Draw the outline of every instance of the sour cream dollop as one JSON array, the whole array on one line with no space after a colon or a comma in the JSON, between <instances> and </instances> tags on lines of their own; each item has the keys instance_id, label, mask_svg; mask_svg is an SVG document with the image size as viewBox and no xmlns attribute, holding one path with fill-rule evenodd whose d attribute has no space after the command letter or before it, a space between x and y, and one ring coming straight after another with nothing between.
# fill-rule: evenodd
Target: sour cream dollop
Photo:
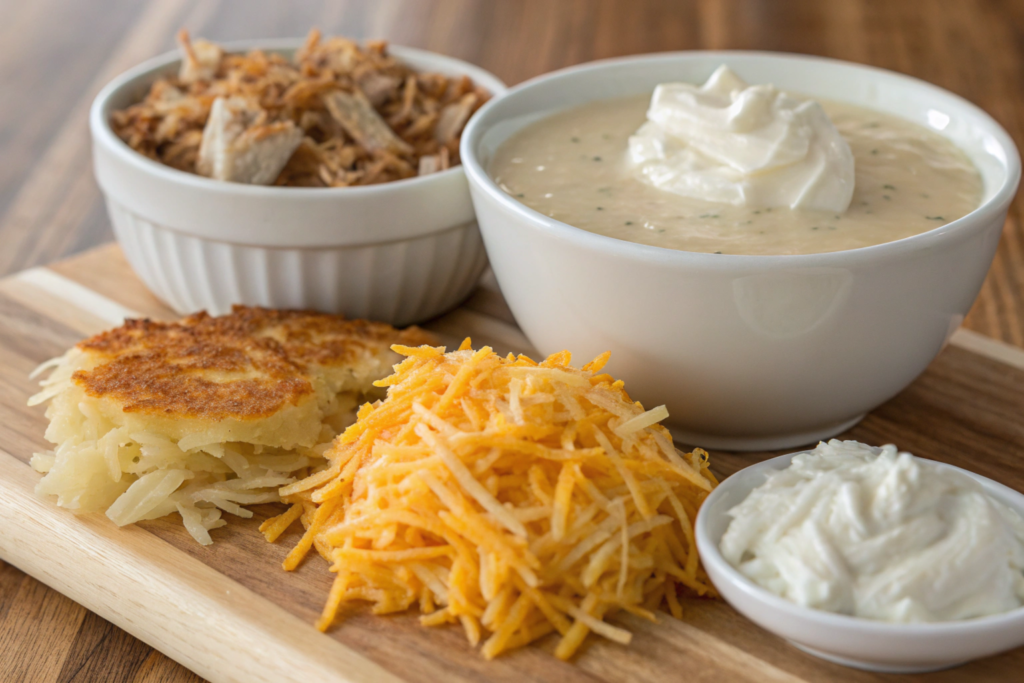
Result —
<instances>
[{"instance_id":1,"label":"sour cream dollop","mask_svg":"<svg viewBox=\"0 0 1024 683\"><path fill-rule=\"evenodd\" d=\"M849 205L854 187L854 159L850 149L817 101L797 99L769 85L749 85L723 64L702 87L685 83L667 83L656 86L647 114L647 120L629 140L629 160L642 180L661 190L708 201L755 207L784 207L844 212Z\"/></svg>"},{"instance_id":2,"label":"sour cream dollop","mask_svg":"<svg viewBox=\"0 0 1024 683\"><path fill-rule=\"evenodd\" d=\"M963 619L1005 612L1024 605L1024 520L1014 511L989 497L974 479L887 446L877 449L857 442L833 440L819 445L814 451L794 457L789 468L773 474L729 513L733 518L719 546L725 559L756 583L797 604L832 612L891 622L930 622Z\"/></svg>"}]
</instances>

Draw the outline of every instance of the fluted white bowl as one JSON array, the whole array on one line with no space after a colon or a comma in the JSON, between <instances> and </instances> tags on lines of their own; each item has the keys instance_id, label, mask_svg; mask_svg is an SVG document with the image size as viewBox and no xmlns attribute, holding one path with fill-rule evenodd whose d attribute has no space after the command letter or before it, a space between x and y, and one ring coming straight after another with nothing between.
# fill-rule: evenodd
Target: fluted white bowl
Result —
<instances>
[{"instance_id":1,"label":"fluted white bowl","mask_svg":"<svg viewBox=\"0 0 1024 683\"><path fill-rule=\"evenodd\" d=\"M117 77L100 92L92 105L90 120L96 178L104 195L115 234L132 268L157 297L182 314L204 309L216 314L227 312L233 304L312 309L404 325L426 320L458 305L472 290L487 262L461 165L435 174L371 186L346 188L268 187L222 182L173 169L137 153L115 135L109 123L111 113L140 100L156 77L178 70L179 54L169 53L146 62ZM391 46L390 52L418 71L468 76L496 96L506 88L494 75L460 60L415 49ZM229 52L264 49L288 54L301 44L300 39L224 45Z\"/></svg>"},{"instance_id":2,"label":"fluted white bowl","mask_svg":"<svg viewBox=\"0 0 1024 683\"><path fill-rule=\"evenodd\" d=\"M461 154L491 265L517 322L541 354L567 349L585 359L611 349L610 372L624 380L632 395L646 405L666 404L673 433L685 443L737 450L775 449L810 443L840 432L903 389L924 370L965 317L979 291L998 244L1006 214L1021 178L1020 158L1011 138L989 115L960 97L917 79L879 69L816 57L754 52L678 52L606 60L551 73L519 85L480 110L463 133ZM840 252L787 256L757 256L692 253L628 242L579 229L531 209L501 190L486 170L495 150L520 128L554 111L596 100L648 93L660 82L674 81L703 82L720 64L727 64L752 83L767 83L815 97L846 102L897 115L943 134L965 151L979 169L985 185L981 205L968 215L926 233L884 244Z\"/></svg>"}]
</instances>

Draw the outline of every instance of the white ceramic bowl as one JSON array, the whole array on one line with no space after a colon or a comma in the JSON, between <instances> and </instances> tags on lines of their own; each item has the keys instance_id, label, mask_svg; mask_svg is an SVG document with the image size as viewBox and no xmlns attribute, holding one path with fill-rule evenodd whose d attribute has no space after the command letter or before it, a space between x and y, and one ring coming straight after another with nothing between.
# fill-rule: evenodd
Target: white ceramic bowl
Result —
<instances>
[{"instance_id":1,"label":"white ceramic bowl","mask_svg":"<svg viewBox=\"0 0 1024 683\"><path fill-rule=\"evenodd\" d=\"M972 104L938 87L892 72L827 59L772 53L728 52L682 52L633 57L592 63L542 76L515 87L477 113L462 137L462 156L490 262L517 322L542 354L568 348L581 360L612 350L610 369L644 405L667 404L670 426L681 441L709 447L750 450L788 447L812 442L840 432L908 385L934 358L972 305L996 250L1005 216L1020 179L1020 158L1009 136L993 119ZM751 256L690 253L631 243L577 229L530 209L502 191L485 172L496 148L519 128L554 110L606 98L650 93L657 83L668 81L702 82L723 62L751 83L773 83L785 89L889 112L938 131L958 144L980 169L985 185L983 205L969 215L929 232L890 243L843 252L793 256Z\"/></svg>"},{"instance_id":2,"label":"white ceramic bowl","mask_svg":"<svg viewBox=\"0 0 1024 683\"><path fill-rule=\"evenodd\" d=\"M110 113L140 100L157 76L178 70L179 53L169 53L141 64L113 80L96 96L90 116L96 178L105 196L115 234L130 264L146 285L162 300L182 314L202 309L221 314L237 303L282 308L316 309L404 325L433 317L457 305L469 294L487 263L461 165L432 175L373 186L346 188L267 187L221 182L172 169L135 152L116 136L109 125ZM467 76L496 95L506 90L504 84L492 74L460 60L414 49L391 46L392 53L417 70ZM257 48L289 54L302 40L282 40L224 45L229 52Z\"/></svg>"},{"instance_id":3,"label":"white ceramic bowl","mask_svg":"<svg viewBox=\"0 0 1024 683\"><path fill-rule=\"evenodd\" d=\"M745 499L753 489L765 482L770 473L788 467L795 453L774 458L746 468L725 479L704 502L696 520L696 541L703 565L722 597L739 612L763 628L789 640L794 645L812 654L837 663L867 670L898 673L917 672L942 669L1024 645L1024 607L999 615L961 621L923 624L895 624L824 612L792 603L755 584L728 563L720 554L719 545L731 519L726 513ZM984 477L950 465L937 463L941 466L967 475L979 482L988 495L1024 515L1024 495Z\"/></svg>"}]
</instances>

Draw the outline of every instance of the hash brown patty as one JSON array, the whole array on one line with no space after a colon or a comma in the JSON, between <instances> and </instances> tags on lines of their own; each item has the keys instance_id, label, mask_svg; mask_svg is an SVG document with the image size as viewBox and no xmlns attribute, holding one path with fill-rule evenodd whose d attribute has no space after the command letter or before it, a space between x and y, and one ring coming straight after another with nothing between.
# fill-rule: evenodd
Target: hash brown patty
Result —
<instances>
[{"instance_id":1,"label":"hash brown patty","mask_svg":"<svg viewBox=\"0 0 1024 683\"><path fill-rule=\"evenodd\" d=\"M358 405L383 393L372 384L388 374L400 356L389 348L394 344L413 346L434 341L418 327L400 331L386 324L317 313L235 306L230 314L216 317L200 312L176 322L133 320L79 343L65 355L43 366L53 368L31 405L49 401L47 437L55 449L33 455L32 466L44 475L36 488L39 494L56 496L57 505L81 512L104 511L118 526L178 513L191 536L204 545L212 542L210 531L224 525L223 512L250 518L253 513L244 506L279 501L279 488L323 466L323 454L337 434L354 421Z\"/></svg>"}]
</instances>

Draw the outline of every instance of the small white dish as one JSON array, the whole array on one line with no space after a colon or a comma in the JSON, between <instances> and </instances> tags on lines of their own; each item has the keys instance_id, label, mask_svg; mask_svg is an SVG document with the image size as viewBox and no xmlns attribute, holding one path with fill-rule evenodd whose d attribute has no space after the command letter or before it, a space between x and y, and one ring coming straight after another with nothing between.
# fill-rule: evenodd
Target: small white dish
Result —
<instances>
[{"instance_id":1,"label":"small white dish","mask_svg":"<svg viewBox=\"0 0 1024 683\"><path fill-rule=\"evenodd\" d=\"M344 188L310 188L258 186L218 181L170 168L138 153L117 137L109 123L111 112L139 101L158 76L177 71L181 56L175 51L152 59L118 76L95 97L90 116L96 178L104 194L115 234L130 264L150 290L180 314L205 309L215 314L227 313L235 303L281 308L313 309L404 325L428 319L456 306L471 292L487 262L462 166L429 175L372 186ZM435 53L389 45L390 52L417 71L468 76L497 97L506 89L500 79L474 65ZM224 44L226 52L239 52L257 48L288 55L303 43L301 39Z\"/></svg>"},{"instance_id":2,"label":"small white dish","mask_svg":"<svg viewBox=\"0 0 1024 683\"><path fill-rule=\"evenodd\" d=\"M797 452L767 460L746 468L725 479L703 503L696 521L696 541L703 565L719 593L736 610L763 628L786 639L795 646L811 654L842 665L875 672L906 673L941 670L1024 645L1024 607L993 616L960 621L920 624L894 624L811 609L788 601L757 585L728 563L721 555L719 545L731 519L726 513L746 498L753 489L765 482L771 472L786 469ZM992 480L951 465L936 463L943 467L965 474L980 483L988 495L1024 515L1024 495Z\"/></svg>"},{"instance_id":3,"label":"small white dish","mask_svg":"<svg viewBox=\"0 0 1024 683\"><path fill-rule=\"evenodd\" d=\"M544 75L514 87L479 110L462 135L461 154L490 263L517 323L541 355L568 349L581 359L612 351L609 372L624 380L631 395L647 405L666 405L673 434L683 443L730 450L772 450L809 444L842 432L911 383L931 362L970 309L992 261L1021 175L1020 157L1010 137L987 113L952 93L905 75L831 59L774 52L666 52L594 62ZM770 83L817 98L845 102L902 117L944 135L965 151L983 175L983 203L968 215L925 233L880 245L830 253L766 256L693 253L633 243L585 231L531 209L502 190L486 171L497 148L520 128L554 111L596 100L651 93L658 83L672 81L703 83L720 64L726 64L751 83Z\"/></svg>"}]
</instances>

